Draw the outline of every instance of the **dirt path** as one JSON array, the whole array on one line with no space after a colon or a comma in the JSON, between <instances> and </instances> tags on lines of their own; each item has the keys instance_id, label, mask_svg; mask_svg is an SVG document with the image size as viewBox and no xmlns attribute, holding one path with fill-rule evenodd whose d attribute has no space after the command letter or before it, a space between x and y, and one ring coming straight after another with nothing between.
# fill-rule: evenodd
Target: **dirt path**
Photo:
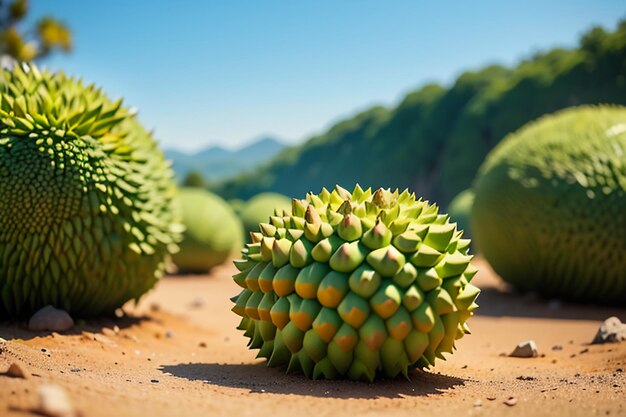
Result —
<instances>
[{"instance_id":1,"label":"dirt path","mask_svg":"<svg viewBox=\"0 0 626 417\"><path fill-rule=\"evenodd\" d=\"M284 375L280 369L267 369L245 346L245 338L236 330L237 318L231 311L229 298L238 291L230 277L231 267L221 268L210 276L165 278L136 308L127 308L129 316L119 319L104 319L82 323L67 334L37 334L15 325L0 324L0 336L8 341L0 344L0 372L14 362L22 363L34 375L26 380L0 375L0 416L31 416L38 405L38 387L51 382L64 388L75 406L83 416L293 416L381 415L414 417L422 415L451 416L479 415L490 416L626 416L626 343L588 346L601 320L613 314L626 321L626 309L593 307L550 302L526 295L515 295L505 288L481 261L481 271L476 279L483 291L479 299L481 307L469 323L473 334L458 342L458 352L429 372L413 372L410 379L384 380L369 384L346 381L310 381L299 375ZM519 341L535 339L542 357L531 359L505 357ZM511 406L503 402L513 396L518 402Z\"/></svg>"}]
</instances>

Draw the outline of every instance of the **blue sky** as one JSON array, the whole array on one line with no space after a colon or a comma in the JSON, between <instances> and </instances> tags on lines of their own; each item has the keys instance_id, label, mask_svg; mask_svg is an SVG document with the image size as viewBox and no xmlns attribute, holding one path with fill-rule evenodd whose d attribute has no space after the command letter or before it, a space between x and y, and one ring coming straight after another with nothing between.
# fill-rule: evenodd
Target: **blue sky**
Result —
<instances>
[{"instance_id":1,"label":"blue sky","mask_svg":"<svg viewBox=\"0 0 626 417\"><path fill-rule=\"evenodd\" d=\"M96 1L72 0L32 0L32 18L49 13L65 21L74 31L75 51L69 55L58 55L44 62L48 67L65 71L101 85L113 97L125 96L126 104L138 108L141 120L156 132L156 136L165 147L192 150L215 144L236 148L262 135L273 135L291 143L297 143L326 128L335 121L375 104L393 105L408 91L430 81L449 83L461 72L491 63L512 64L536 51L556 46L573 47L580 34L596 23L612 29L620 18L626 17L626 5L621 1L457 1L423 2L419 1L347 0L289 1L256 0L190 1L118 0Z\"/></svg>"}]
</instances>

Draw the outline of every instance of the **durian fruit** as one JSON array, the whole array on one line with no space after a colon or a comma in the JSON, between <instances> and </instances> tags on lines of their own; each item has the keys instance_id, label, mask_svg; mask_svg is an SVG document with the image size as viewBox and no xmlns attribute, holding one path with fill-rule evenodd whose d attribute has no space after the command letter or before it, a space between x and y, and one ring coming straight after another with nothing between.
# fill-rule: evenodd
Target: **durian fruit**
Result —
<instances>
[{"instance_id":1,"label":"durian fruit","mask_svg":"<svg viewBox=\"0 0 626 417\"><path fill-rule=\"evenodd\" d=\"M459 193L453 198L448 207L448 212L452 221L456 222L459 229L464 231L464 235L467 237L471 237L470 224L471 211L474 199L474 193L472 189L468 189Z\"/></svg>"},{"instance_id":2,"label":"durian fruit","mask_svg":"<svg viewBox=\"0 0 626 417\"><path fill-rule=\"evenodd\" d=\"M258 227L259 223L265 222L270 215L272 215L275 209L283 210L284 209L289 209L291 205L291 200L282 194L270 192L264 192L256 195L243 204L238 211L246 232L255 231Z\"/></svg>"},{"instance_id":3,"label":"durian fruit","mask_svg":"<svg viewBox=\"0 0 626 417\"><path fill-rule=\"evenodd\" d=\"M253 243L245 245L242 259L234 262L240 272L233 279L243 290L233 300L235 304L232 310L242 318L239 328L250 338L249 348L260 349L258 356L266 358L269 366L287 366L287 372L299 371L310 378L344 378L372 381L378 374L393 378L400 373L407 376L410 368L433 366L436 358L444 359L443 353L453 351L456 341L469 331L466 322L477 306L474 302L480 290L469 283L477 270L470 264L469 243L443 213L439 215L437 206L416 199L413 193L379 189L373 193L358 186L351 192L337 185L332 192L324 189L318 194L309 193L304 200L294 199L290 210L278 211L251 234Z\"/></svg>"},{"instance_id":4,"label":"durian fruit","mask_svg":"<svg viewBox=\"0 0 626 417\"><path fill-rule=\"evenodd\" d=\"M203 189L197 188L182 188L179 192L178 201L182 209L183 221L185 228L182 241L179 245L180 250L171 257L179 273L205 273L215 266L223 263L239 250L243 242L243 231L241 222L229 205L218 196Z\"/></svg>"},{"instance_id":5,"label":"durian fruit","mask_svg":"<svg viewBox=\"0 0 626 417\"><path fill-rule=\"evenodd\" d=\"M153 138L138 122L135 116L118 101L110 101L100 89L60 73L41 72L36 66L16 66L11 70L2 70L0 82L0 316L26 316L46 305L52 305L76 315L89 315L112 312L128 300L137 299L155 284L163 273L165 256L176 249L180 230L179 217L173 203L176 192L172 171Z\"/></svg>"},{"instance_id":6,"label":"durian fruit","mask_svg":"<svg viewBox=\"0 0 626 417\"><path fill-rule=\"evenodd\" d=\"M626 305L626 108L614 106L582 106L561 111L530 123L504 139L487 158L475 182L475 199L472 211L472 232L478 248L500 276L521 289L535 291L551 297Z\"/></svg>"}]
</instances>

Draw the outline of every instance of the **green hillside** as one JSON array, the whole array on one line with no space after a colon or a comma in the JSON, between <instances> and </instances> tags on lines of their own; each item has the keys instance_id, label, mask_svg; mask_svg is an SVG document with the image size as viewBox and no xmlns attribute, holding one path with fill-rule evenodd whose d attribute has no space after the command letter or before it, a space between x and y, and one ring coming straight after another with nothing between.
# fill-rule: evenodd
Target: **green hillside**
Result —
<instances>
[{"instance_id":1,"label":"green hillside","mask_svg":"<svg viewBox=\"0 0 626 417\"><path fill-rule=\"evenodd\" d=\"M272 191L294 196L302 196L307 192L340 183L350 187L358 181L362 186L408 188L445 206L459 192L469 187L486 154L508 133L543 114L578 104L611 103L626 104L626 21L622 21L613 33L597 27L583 35L578 48L573 50L557 49L535 55L512 68L492 66L462 74L450 88L431 83L409 94L393 109L374 107L336 124L325 133L310 139L302 145L286 149L270 162L253 172L219 184L215 190L227 198L248 198L259 192Z\"/></svg>"}]
</instances>

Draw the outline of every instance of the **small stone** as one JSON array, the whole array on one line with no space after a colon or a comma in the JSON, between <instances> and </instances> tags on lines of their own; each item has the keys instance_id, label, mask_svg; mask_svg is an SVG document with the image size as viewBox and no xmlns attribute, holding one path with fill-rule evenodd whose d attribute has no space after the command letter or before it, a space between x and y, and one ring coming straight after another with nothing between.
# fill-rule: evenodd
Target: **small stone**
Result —
<instances>
[{"instance_id":1,"label":"small stone","mask_svg":"<svg viewBox=\"0 0 626 417\"><path fill-rule=\"evenodd\" d=\"M563 350L563 346L561 345L554 345L553 347L552 345L552 350L555 351L559 351Z\"/></svg>"},{"instance_id":2,"label":"small stone","mask_svg":"<svg viewBox=\"0 0 626 417\"><path fill-rule=\"evenodd\" d=\"M199 345L199 347L204 348L208 347L206 346L208 345L204 342L200 342Z\"/></svg>"},{"instance_id":3,"label":"small stone","mask_svg":"<svg viewBox=\"0 0 626 417\"><path fill-rule=\"evenodd\" d=\"M506 399L503 403L508 406L514 406L517 404L518 400L514 397L510 396L507 400Z\"/></svg>"},{"instance_id":4,"label":"small stone","mask_svg":"<svg viewBox=\"0 0 626 417\"><path fill-rule=\"evenodd\" d=\"M613 343L620 342L626 340L626 324L622 323L619 318L612 316L607 319L603 322L599 328L597 333L593 339L592 344Z\"/></svg>"},{"instance_id":5,"label":"small stone","mask_svg":"<svg viewBox=\"0 0 626 417\"><path fill-rule=\"evenodd\" d=\"M586 348L582 350L578 353L580 354L584 354L589 352L589 350L590 349Z\"/></svg>"},{"instance_id":6,"label":"small stone","mask_svg":"<svg viewBox=\"0 0 626 417\"><path fill-rule=\"evenodd\" d=\"M477 399L474 403L474 407L482 407L482 401L479 399Z\"/></svg>"},{"instance_id":7,"label":"small stone","mask_svg":"<svg viewBox=\"0 0 626 417\"><path fill-rule=\"evenodd\" d=\"M70 402L66 392L60 386L52 384L47 384L39 387L38 391L39 395L39 405L37 412L45 416L54 417L73 417L77 415L76 411Z\"/></svg>"},{"instance_id":8,"label":"small stone","mask_svg":"<svg viewBox=\"0 0 626 417\"><path fill-rule=\"evenodd\" d=\"M159 383L159 380L155 379L151 379L151 381L149 382L154 383Z\"/></svg>"},{"instance_id":9,"label":"small stone","mask_svg":"<svg viewBox=\"0 0 626 417\"><path fill-rule=\"evenodd\" d=\"M196 309L202 308L205 304L205 300L203 297L197 296L199 297L195 297L190 304L190 307Z\"/></svg>"},{"instance_id":10,"label":"small stone","mask_svg":"<svg viewBox=\"0 0 626 417\"><path fill-rule=\"evenodd\" d=\"M68 313L61 309L57 309L50 305L49 305L37 311L30 319L28 325L29 330L34 331L63 331L71 329L74 325L74 321Z\"/></svg>"},{"instance_id":11,"label":"small stone","mask_svg":"<svg viewBox=\"0 0 626 417\"><path fill-rule=\"evenodd\" d=\"M27 379L30 378L31 374L29 370L24 366L26 365L16 363L12 363L9 367L5 374L6 375L15 378Z\"/></svg>"},{"instance_id":12,"label":"small stone","mask_svg":"<svg viewBox=\"0 0 626 417\"><path fill-rule=\"evenodd\" d=\"M537 346L534 340L528 340L530 341L525 341L518 344L515 348L513 352L509 355L510 357L529 358L533 358L538 356Z\"/></svg>"},{"instance_id":13,"label":"small stone","mask_svg":"<svg viewBox=\"0 0 626 417\"><path fill-rule=\"evenodd\" d=\"M488 399L486 400L493 401L497 399L498 398L494 396L490 396L485 398Z\"/></svg>"}]
</instances>

